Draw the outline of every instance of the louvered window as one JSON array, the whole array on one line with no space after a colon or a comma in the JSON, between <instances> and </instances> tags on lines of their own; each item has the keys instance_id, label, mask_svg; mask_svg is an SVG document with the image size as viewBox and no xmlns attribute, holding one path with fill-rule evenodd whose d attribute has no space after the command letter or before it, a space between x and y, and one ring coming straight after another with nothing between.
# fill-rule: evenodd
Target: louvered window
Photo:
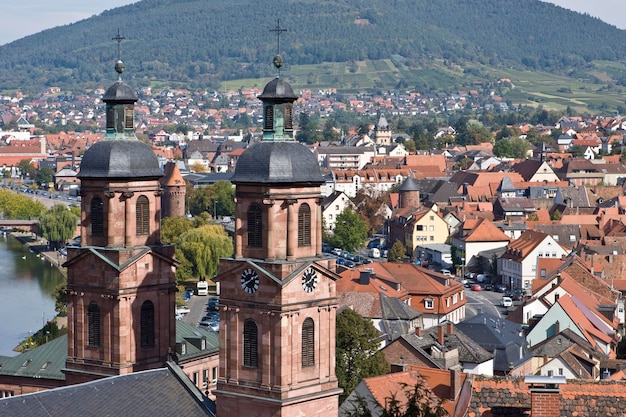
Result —
<instances>
[{"instance_id":1,"label":"louvered window","mask_svg":"<svg viewBox=\"0 0 626 417\"><path fill-rule=\"evenodd\" d=\"M91 232L92 236L104 236L104 224L103 201L98 197L94 197L91 202Z\"/></svg>"},{"instance_id":2,"label":"louvered window","mask_svg":"<svg viewBox=\"0 0 626 417\"><path fill-rule=\"evenodd\" d=\"M310 246L311 242L311 218L310 209L309 205L305 203L300 206L298 213L298 246Z\"/></svg>"},{"instance_id":3,"label":"louvered window","mask_svg":"<svg viewBox=\"0 0 626 417\"><path fill-rule=\"evenodd\" d=\"M257 205L251 205L248 210L247 215L248 242L248 246L255 247L262 247L262 213L261 208Z\"/></svg>"},{"instance_id":4,"label":"louvered window","mask_svg":"<svg viewBox=\"0 0 626 417\"><path fill-rule=\"evenodd\" d=\"M148 198L144 196L140 196L137 200L136 211L136 235L145 235L149 234L149 203Z\"/></svg>"},{"instance_id":5,"label":"louvered window","mask_svg":"<svg viewBox=\"0 0 626 417\"><path fill-rule=\"evenodd\" d=\"M249 319L244 322L244 345L243 349L244 357L244 367L256 368L258 364L258 332L256 324L253 320Z\"/></svg>"},{"instance_id":6,"label":"louvered window","mask_svg":"<svg viewBox=\"0 0 626 417\"><path fill-rule=\"evenodd\" d=\"M125 128L128 129L133 129L134 127L134 113L133 108L126 108L125 111Z\"/></svg>"},{"instance_id":7,"label":"louvered window","mask_svg":"<svg viewBox=\"0 0 626 417\"><path fill-rule=\"evenodd\" d=\"M293 108L291 104L285 104L284 111L284 129L287 130L293 130Z\"/></svg>"},{"instance_id":8,"label":"louvered window","mask_svg":"<svg viewBox=\"0 0 626 417\"><path fill-rule=\"evenodd\" d=\"M100 310L98 305L94 301L88 305L88 342L89 346L100 346Z\"/></svg>"},{"instance_id":9,"label":"louvered window","mask_svg":"<svg viewBox=\"0 0 626 417\"><path fill-rule=\"evenodd\" d=\"M106 123L106 128L109 129L115 129L115 108L112 106L107 108Z\"/></svg>"},{"instance_id":10,"label":"louvered window","mask_svg":"<svg viewBox=\"0 0 626 417\"><path fill-rule=\"evenodd\" d=\"M314 344L314 323L311 318L307 318L304 322L302 328L302 367L309 367L315 365Z\"/></svg>"},{"instance_id":11,"label":"louvered window","mask_svg":"<svg viewBox=\"0 0 626 417\"><path fill-rule=\"evenodd\" d=\"M273 106L269 105L265 107L264 129L270 131L274 130L274 110Z\"/></svg>"},{"instance_id":12,"label":"louvered window","mask_svg":"<svg viewBox=\"0 0 626 417\"><path fill-rule=\"evenodd\" d=\"M147 301L142 304L141 308L140 323L140 339L142 347L150 347L154 346L154 307L152 301Z\"/></svg>"}]
</instances>

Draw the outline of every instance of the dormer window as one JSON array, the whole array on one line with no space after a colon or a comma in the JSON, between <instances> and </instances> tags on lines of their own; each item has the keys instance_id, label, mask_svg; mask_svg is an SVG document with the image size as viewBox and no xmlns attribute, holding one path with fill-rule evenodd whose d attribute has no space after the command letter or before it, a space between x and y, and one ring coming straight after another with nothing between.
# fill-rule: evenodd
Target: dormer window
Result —
<instances>
[{"instance_id":1,"label":"dormer window","mask_svg":"<svg viewBox=\"0 0 626 417\"><path fill-rule=\"evenodd\" d=\"M428 298L424 300L425 306L425 308L431 310L429 309L434 309L434 301L432 298Z\"/></svg>"}]
</instances>

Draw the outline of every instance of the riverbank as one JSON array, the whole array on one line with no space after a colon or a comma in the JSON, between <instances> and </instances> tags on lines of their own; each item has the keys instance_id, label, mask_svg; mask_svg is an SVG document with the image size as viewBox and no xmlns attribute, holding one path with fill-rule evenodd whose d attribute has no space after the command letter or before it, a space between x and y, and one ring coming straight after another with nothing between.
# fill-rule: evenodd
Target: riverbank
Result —
<instances>
[{"instance_id":1,"label":"riverbank","mask_svg":"<svg viewBox=\"0 0 626 417\"><path fill-rule=\"evenodd\" d=\"M11 232L10 235L16 238L20 242L28 248L30 252L34 253L41 257L43 257L56 267L66 276L65 268L62 266L66 259L57 251L50 250L49 242L48 241L29 232Z\"/></svg>"}]
</instances>

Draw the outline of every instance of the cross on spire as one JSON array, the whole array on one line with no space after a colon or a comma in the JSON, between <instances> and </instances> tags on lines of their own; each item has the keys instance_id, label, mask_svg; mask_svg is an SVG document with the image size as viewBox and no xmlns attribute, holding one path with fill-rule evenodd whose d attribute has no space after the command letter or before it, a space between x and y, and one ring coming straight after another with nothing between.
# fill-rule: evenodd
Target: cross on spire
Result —
<instances>
[{"instance_id":1,"label":"cross on spire","mask_svg":"<svg viewBox=\"0 0 626 417\"><path fill-rule=\"evenodd\" d=\"M119 27L117 30L117 35L111 39L118 42L118 47L117 45L118 53L118 61L121 60L121 47L120 45L122 41L126 39L126 38L122 36Z\"/></svg>"},{"instance_id":2,"label":"cross on spire","mask_svg":"<svg viewBox=\"0 0 626 417\"><path fill-rule=\"evenodd\" d=\"M277 19L277 24L276 28L272 29L270 29L270 32L276 32L277 40L277 54L280 54L280 36L282 33L287 31L287 29L282 29L280 26L280 19Z\"/></svg>"}]
</instances>

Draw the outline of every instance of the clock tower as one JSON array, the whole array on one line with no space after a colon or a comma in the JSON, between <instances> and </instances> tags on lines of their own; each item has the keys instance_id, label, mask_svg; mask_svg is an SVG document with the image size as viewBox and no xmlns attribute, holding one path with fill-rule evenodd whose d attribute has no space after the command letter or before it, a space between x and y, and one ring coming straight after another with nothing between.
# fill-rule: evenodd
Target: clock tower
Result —
<instances>
[{"instance_id":1,"label":"clock tower","mask_svg":"<svg viewBox=\"0 0 626 417\"><path fill-rule=\"evenodd\" d=\"M320 185L324 183L317 160L310 150L293 139L292 107L297 97L288 83L278 77L268 83L259 97L263 103L264 115L263 140L249 147L240 157L231 181L235 184L235 253L233 258L222 260L217 279L220 283L220 363L216 399L219 415L256 417L301 416L337 416L339 390L335 373L335 322L337 305L334 266L334 260L324 256L321 251L322 225ZM273 62L278 68L283 63L279 56Z\"/></svg>"}]
</instances>

